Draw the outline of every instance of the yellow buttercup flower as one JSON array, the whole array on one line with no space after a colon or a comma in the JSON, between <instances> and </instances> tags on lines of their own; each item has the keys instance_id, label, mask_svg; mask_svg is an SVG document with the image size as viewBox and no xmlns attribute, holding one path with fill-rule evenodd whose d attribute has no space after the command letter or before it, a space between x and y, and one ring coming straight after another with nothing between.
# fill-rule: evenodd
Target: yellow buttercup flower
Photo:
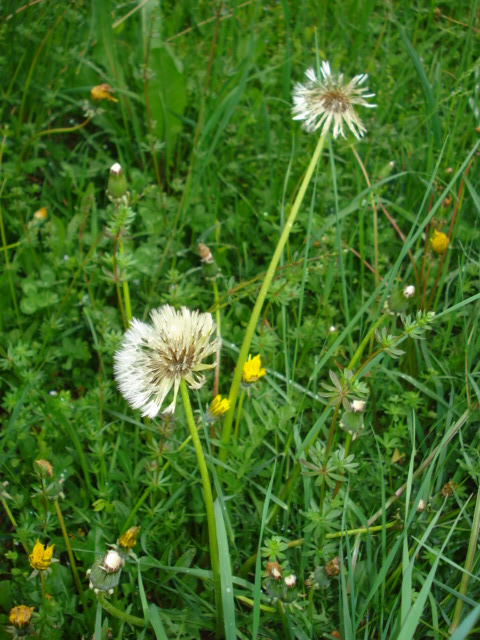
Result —
<instances>
[{"instance_id":1,"label":"yellow buttercup flower","mask_svg":"<svg viewBox=\"0 0 480 640\"><path fill-rule=\"evenodd\" d=\"M435 229L434 232L434 236L430 240L433 251L438 254L442 254L446 252L449 244L449 239L445 233L440 232Z\"/></svg>"},{"instance_id":2,"label":"yellow buttercup flower","mask_svg":"<svg viewBox=\"0 0 480 640\"><path fill-rule=\"evenodd\" d=\"M111 101L118 102L118 100L112 96L113 89L108 84L104 83L96 86L91 89L90 95L92 99L97 101L101 101L105 99Z\"/></svg>"},{"instance_id":3,"label":"yellow buttercup flower","mask_svg":"<svg viewBox=\"0 0 480 640\"><path fill-rule=\"evenodd\" d=\"M215 418L223 416L229 410L230 406L230 402L227 398L223 398L219 393L212 401L209 406L208 412L209 412L211 416Z\"/></svg>"},{"instance_id":4,"label":"yellow buttercup flower","mask_svg":"<svg viewBox=\"0 0 480 640\"><path fill-rule=\"evenodd\" d=\"M29 556L30 564L34 570L43 571L48 569L51 563L54 550L54 545L49 546L51 547L44 546L38 539L33 549L32 554Z\"/></svg>"},{"instance_id":5,"label":"yellow buttercup flower","mask_svg":"<svg viewBox=\"0 0 480 640\"><path fill-rule=\"evenodd\" d=\"M261 367L261 358L259 354L252 359L250 354L243 367L242 376L242 380L246 385L251 384L256 382L262 377L266 374L266 369Z\"/></svg>"},{"instance_id":6,"label":"yellow buttercup flower","mask_svg":"<svg viewBox=\"0 0 480 640\"><path fill-rule=\"evenodd\" d=\"M136 541L138 534L140 530L140 526L131 526L125 533L121 535L118 541L119 546L127 550L131 548L136 545Z\"/></svg>"},{"instance_id":7,"label":"yellow buttercup flower","mask_svg":"<svg viewBox=\"0 0 480 640\"><path fill-rule=\"evenodd\" d=\"M29 624L35 607L28 607L24 605L20 605L12 608L9 614L9 621L15 628L20 629L25 629Z\"/></svg>"}]
</instances>

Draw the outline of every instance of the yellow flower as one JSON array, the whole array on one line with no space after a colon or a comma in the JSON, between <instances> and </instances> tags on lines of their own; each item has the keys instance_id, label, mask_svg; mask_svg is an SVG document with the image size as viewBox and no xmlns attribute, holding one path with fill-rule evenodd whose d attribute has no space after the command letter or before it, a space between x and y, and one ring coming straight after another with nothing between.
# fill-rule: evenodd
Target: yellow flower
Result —
<instances>
[{"instance_id":1,"label":"yellow flower","mask_svg":"<svg viewBox=\"0 0 480 640\"><path fill-rule=\"evenodd\" d=\"M435 229L434 232L434 236L430 240L432 246L432 250L437 254L441 254L445 253L448 247L449 243L449 238L442 232L440 232Z\"/></svg>"},{"instance_id":2,"label":"yellow flower","mask_svg":"<svg viewBox=\"0 0 480 640\"><path fill-rule=\"evenodd\" d=\"M42 207L36 211L33 215L34 219L40 222L44 221L47 217L47 211L46 207Z\"/></svg>"},{"instance_id":3,"label":"yellow flower","mask_svg":"<svg viewBox=\"0 0 480 640\"><path fill-rule=\"evenodd\" d=\"M138 534L140 530L140 526L131 526L125 533L121 535L117 543L126 550L131 548L136 545L136 541Z\"/></svg>"},{"instance_id":4,"label":"yellow flower","mask_svg":"<svg viewBox=\"0 0 480 640\"><path fill-rule=\"evenodd\" d=\"M242 379L245 384L251 384L256 382L262 377L266 374L266 369L261 367L261 358L259 354L252 359L250 354L248 358L243 367Z\"/></svg>"},{"instance_id":5,"label":"yellow flower","mask_svg":"<svg viewBox=\"0 0 480 640\"><path fill-rule=\"evenodd\" d=\"M228 411L230 407L230 402L227 398L223 398L219 393L212 401L209 406L208 413L214 418L220 417L224 415Z\"/></svg>"},{"instance_id":6,"label":"yellow flower","mask_svg":"<svg viewBox=\"0 0 480 640\"><path fill-rule=\"evenodd\" d=\"M104 83L96 86L91 89L90 95L92 99L97 101L101 101L105 99L111 101L118 102L118 100L112 96L113 89L108 84Z\"/></svg>"},{"instance_id":7,"label":"yellow flower","mask_svg":"<svg viewBox=\"0 0 480 640\"><path fill-rule=\"evenodd\" d=\"M15 628L19 629L23 629L29 625L34 609L34 607L28 607L24 605L20 605L12 608L9 614L9 621Z\"/></svg>"},{"instance_id":8,"label":"yellow flower","mask_svg":"<svg viewBox=\"0 0 480 640\"><path fill-rule=\"evenodd\" d=\"M51 563L54 550L54 545L49 547L45 547L38 539L33 549L32 554L29 556L30 564L34 570L42 571L48 569Z\"/></svg>"}]
</instances>

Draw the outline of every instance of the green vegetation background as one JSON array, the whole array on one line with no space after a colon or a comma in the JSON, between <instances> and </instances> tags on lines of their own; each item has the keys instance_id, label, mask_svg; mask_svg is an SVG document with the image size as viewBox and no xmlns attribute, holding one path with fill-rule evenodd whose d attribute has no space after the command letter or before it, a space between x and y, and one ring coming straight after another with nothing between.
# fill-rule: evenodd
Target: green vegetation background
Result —
<instances>
[{"instance_id":1,"label":"green vegetation background","mask_svg":"<svg viewBox=\"0 0 480 640\"><path fill-rule=\"evenodd\" d=\"M478 633L478 508L475 504L480 470L478 420L480 338L478 332L479 250L478 129L480 125L479 2L291 2L101 2L1 2L0 287L1 480L7 482L1 515L0 608L3 623L14 604L35 605L34 627L39 638L208 638L215 631L214 609L201 487L180 406L172 423L144 421L118 396L112 374L112 357L125 329L115 280L129 281L134 317L145 318L151 309L165 303L220 313L223 340L219 392L227 395L235 361L259 286L317 138L291 120L291 89L309 67L324 59L347 77L366 72L378 108L360 113L369 133L360 143L339 139L324 154L275 278L251 349L260 354L269 373L243 401L238 440L229 446L226 467L218 464L219 433L201 427L226 525L222 558L233 573L233 597L225 607L229 638L333 638L424 638L447 638L458 600L469 617L454 640ZM327 511L319 511L320 479L299 473L307 435L326 440L329 421L321 420L320 384L346 367L376 319L389 290L375 292L372 202L378 209L379 274L399 292L406 283L418 286L407 313L430 309L439 316L426 340L409 342L399 360L385 356L366 376L369 394L364 431L351 448L358 464ZM128 562L112 602L119 609L152 620L141 632L105 612L88 589L85 571L129 525L141 525L135 559ZM135 216L122 253L108 231L112 211L105 193L109 167L118 160L125 170ZM264 578L265 561L274 557L298 578L293 602L271 598ZM57 562L43 584L31 574L27 554L37 539L55 544ZM61 508L86 594L82 607L53 500L61 490ZM197 243L208 244L221 271L218 305L197 255ZM47 458L55 470L52 492L46 500L34 461ZM367 522L405 482L407 491L377 521L378 531L365 532ZM452 236L444 258L431 252L430 239L435 228ZM118 102L90 100L92 86L109 83ZM193 401L195 409L205 408L212 396L213 376ZM419 476L413 473L441 443L438 457ZM339 556L341 574L328 578L324 566ZM392 336L403 331L397 316L385 322ZM464 590L460 583L466 560L471 576ZM262 565L254 565L258 546L264 545ZM446 499L439 493L448 481L454 489ZM346 434L337 429L336 442L340 450ZM420 498L429 506L416 513ZM340 534L360 527L362 534Z\"/></svg>"}]
</instances>

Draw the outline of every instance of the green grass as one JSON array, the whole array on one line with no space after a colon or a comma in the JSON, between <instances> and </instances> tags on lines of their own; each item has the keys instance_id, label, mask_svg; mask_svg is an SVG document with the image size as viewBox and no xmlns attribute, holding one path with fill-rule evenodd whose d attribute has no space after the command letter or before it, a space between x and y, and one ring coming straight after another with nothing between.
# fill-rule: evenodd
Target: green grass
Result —
<instances>
[{"instance_id":1,"label":"green grass","mask_svg":"<svg viewBox=\"0 0 480 640\"><path fill-rule=\"evenodd\" d=\"M474 638L480 634L479 531L479 225L478 150L480 70L476 54L479 3L326 2L148 2L4 3L1 11L0 270L0 481L5 483L0 512L0 639L8 637L8 614L16 604L34 607L31 638L224 638L357 639ZM121 398L113 376L113 357L131 317L147 320L150 311L164 304L212 312L223 339L219 367L190 398L210 476L220 564L218 581L210 561L209 530L198 463L181 400L172 419L145 420ZM321 59L349 77L366 72L377 109L358 109L368 133L361 141L327 139L255 322L247 329L269 267L319 139L291 119L291 89ZM134 524L141 530L111 596L95 595L85 572ZM244 392L224 423L205 424L205 413L215 391L232 398L235 365L247 354L260 354L268 374ZM131 211L123 220L105 194L111 164L120 162L127 178ZM37 540L56 546L50 571L34 576L28 558ZM365 399L364 427L354 439L339 426L350 419L344 399ZM91 102L91 87L109 83L117 101ZM430 241L436 229L451 237L446 253L435 255ZM201 264L197 243L209 246L218 269ZM297 582L291 589L271 574L273 561ZM54 475L42 472L36 460L49 460ZM415 295L405 302L404 286L415 285Z\"/></svg>"}]
</instances>

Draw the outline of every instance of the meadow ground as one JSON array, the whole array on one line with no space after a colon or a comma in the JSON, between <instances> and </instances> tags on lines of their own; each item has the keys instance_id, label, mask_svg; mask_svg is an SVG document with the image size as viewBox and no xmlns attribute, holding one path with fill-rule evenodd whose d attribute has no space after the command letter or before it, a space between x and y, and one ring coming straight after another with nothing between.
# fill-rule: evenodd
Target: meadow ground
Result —
<instances>
[{"instance_id":1,"label":"meadow ground","mask_svg":"<svg viewBox=\"0 0 480 640\"><path fill-rule=\"evenodd\" d=\"M18 635L41 638L276 639L408 640L480 637L479 530L480 526L479 381L479 260L480 8L478 2L279 1L213 2L132 1L14 2L1 2L0 285L0 466L1 476L0 639Z\"/></svg>"}]
</instances>

